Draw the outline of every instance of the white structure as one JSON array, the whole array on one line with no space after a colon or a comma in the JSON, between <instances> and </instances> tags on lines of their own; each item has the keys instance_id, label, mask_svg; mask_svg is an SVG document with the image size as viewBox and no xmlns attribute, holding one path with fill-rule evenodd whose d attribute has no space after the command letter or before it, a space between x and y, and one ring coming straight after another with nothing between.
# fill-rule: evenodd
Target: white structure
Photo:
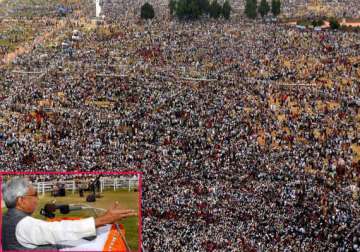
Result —
<instances>
[{"instance_id":1,"label":"white structure","mask_svg":"<svg viewBox=\"0 0 360 252\"><path fill-rule=\"evenodd\" d=\"M100 0L95 0L96 4L96 18L99 18L100 16L101 11Z\"/></svg>"}]
</instances>

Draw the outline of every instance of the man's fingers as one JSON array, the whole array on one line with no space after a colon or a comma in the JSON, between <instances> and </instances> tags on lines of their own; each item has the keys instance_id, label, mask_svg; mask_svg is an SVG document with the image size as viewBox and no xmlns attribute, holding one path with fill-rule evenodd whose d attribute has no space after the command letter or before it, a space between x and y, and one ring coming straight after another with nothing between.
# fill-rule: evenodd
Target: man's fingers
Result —
<instances>
[{"instance_id":1,"label":"man's fingers","mask_svg":"<svg viewBox=\"0 0 360 252\"><path fill-rule=\"evenodd\" d=\"M125 214L123 214L122 213L121 218L131 217L132 216L137 216L137 213L129 213Z\"/></svg>"},{"instance_id":2,"label":"man's fingers","mask_svg":"<svg viewBox=\"0 0 360 252\"><path fill-rule=\"evenodd\" d=\"M131 209L118 209L115 211L120 212L125 212L123 213L130 212L135 212L135 210Z\"/></svg>"},{"instance_id":3,"label":"man's fingers","mask_svg":"<svg viewBox=\"0 0 360 252\"><path fill-rule=\"evenodd\" d=\"M117 201L113 203L112 208L116 208L120 207L120 205L118 201Z\"/></svg>"},{"instance_id":4,"label":"man's fingers","mask_svg":"<svg viewBox=\"0 0 360 252\"><path fill-rule=\"evenodd\" d=\"M136 211L132 210L118 210L116 211L120 214L129 214L136 213Z\"/></svg>"}]
</instances>

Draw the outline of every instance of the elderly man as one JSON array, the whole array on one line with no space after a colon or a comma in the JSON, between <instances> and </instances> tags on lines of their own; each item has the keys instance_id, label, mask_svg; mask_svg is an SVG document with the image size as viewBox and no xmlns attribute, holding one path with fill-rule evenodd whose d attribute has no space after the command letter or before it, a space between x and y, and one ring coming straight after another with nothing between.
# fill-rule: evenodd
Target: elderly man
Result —
<instances>
[{"instance_id":1,"label":"elderly man","mask_svg":"<svg viewBox=\"0 0 360 252\"><path fill-rule=\"evenodd\" d=\"M131 210L121 210L116 202L103 216L95 218L91 217L82 220L53 222L49 222L31 217L37 206L38 202L37 192L28 179L21 177L17 177L8 181L3 187L3 199L8 209L7 213L3 216L2 223L2 238L3 250L20 250L37 249L56 250L60 248L57 244L63 241L68 241L77 240L86 237L96 235L96 227L112 223L123 218L136 215L135 211Z\"/></svg>"}]
</instances>

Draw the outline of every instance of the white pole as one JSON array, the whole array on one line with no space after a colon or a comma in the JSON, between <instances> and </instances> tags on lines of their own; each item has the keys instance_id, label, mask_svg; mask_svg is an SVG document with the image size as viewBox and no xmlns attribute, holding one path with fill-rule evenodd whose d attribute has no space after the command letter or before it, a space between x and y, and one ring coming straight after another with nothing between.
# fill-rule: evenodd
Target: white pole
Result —
<instances>
[{"instance_id":1,"label":"white pole","mask_svg":"<svg viewBox=\"0 0 360 252\"><path fill-rule=\"evenodd\" d=\"M114 192L116 189L116 178L115 178L113 184L114 182L113 188L114 186Z\"/></svg>"},{"instance_id":2,"label":"white pole","mask_svg":"<svg viewBox=\"0 0 360 252\"><path fill-rule=\"evenodd\" d=\"M45 182L42 182L42 194L44 197L45 193Z\"/></svg>"},{"instance_id":3,"label":"white pole","mask_svg":"<svg viewBox=\"0 0 360 252\"><path fill-rule=\"evenodd\" d=\"M130 185L131 179L129 179L128 184L128 190L130 193Z\"/></svg>"},{"instance_id":4,"label":"white pole","mask_svg":"<svg viewBox=\"0 0 360 252\"><path fill-rule=\"evenodd\" d=\"M72 193L74 196L75 190L75 181L73 179L73 188Z\"/></svg>"}]
</instances>

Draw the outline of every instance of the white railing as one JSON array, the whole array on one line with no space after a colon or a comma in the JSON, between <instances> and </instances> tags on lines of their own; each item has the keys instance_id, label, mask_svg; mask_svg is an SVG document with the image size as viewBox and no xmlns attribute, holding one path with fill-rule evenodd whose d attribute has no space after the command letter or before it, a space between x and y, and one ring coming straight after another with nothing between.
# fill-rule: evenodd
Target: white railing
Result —
<instances>
[{"instance_id":1,"label":"white railing","mask_svg":"<svg viewBox=\"0 0 360 252\"><path fill-rule=\"evenodd\" d=\"M116 178L102 177L100 179L100 192L103 192L104 189L108 189L110 188L114 190L112 191L115 191L119 189L128 189L128 191L130 191L135 188L138 188L139 184L139 176L135 176L130 178L122 177L114 177ZM36 188L39 195L41 195L39 194L45 195L45 193L53 190L53 186L57 183L59 182L55 181L50 181L48 182L37 182L33 183L34 187ZM65 185L65 190L72 191L72 195L73 194L78 190L75 180L69 180L65 181L61 181L61 183Z\"/></svg>"}]
</instances>

